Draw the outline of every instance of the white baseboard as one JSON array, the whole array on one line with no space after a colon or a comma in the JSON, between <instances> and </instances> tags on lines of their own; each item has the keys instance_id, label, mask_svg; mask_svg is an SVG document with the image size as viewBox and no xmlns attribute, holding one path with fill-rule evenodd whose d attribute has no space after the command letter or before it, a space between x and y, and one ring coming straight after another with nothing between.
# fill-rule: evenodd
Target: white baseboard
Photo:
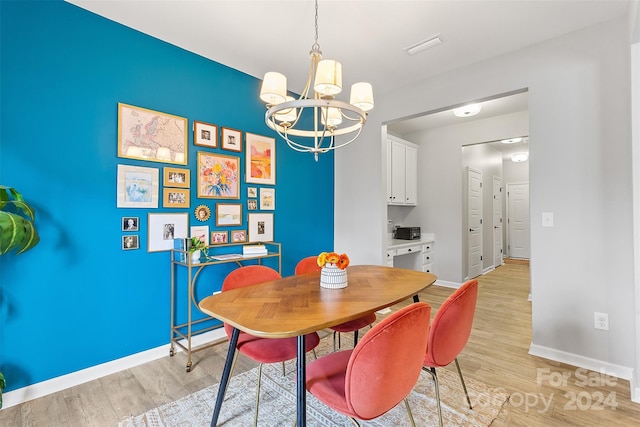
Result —
<instances>
[{"instance_id":1,"label":"white baseboard","mask_svg":"<svg viewBox=\"0 0 640 427\"><path fill-rule=\"evenodd\" d=\"M491 265L493 266L488 267L484 269L483 270L482 275L488 274L489 273L495 270L495 266Z\"/></svg>"},{"instance_id":2,"label":"white baseboard","mask_svg":"<svg viewBox=\"0 0 640 427\"><path fill-rule=\"evenodd\" d=\"M457 289L463 284L461 283L453 282L449 281L439 280L435 280L437 281L433 284L436 285L451 288Z\"/></svg>"},{"instance_id":3,"label":"white baseboard","mask_svg":"<svg viewBox=\"0 0 640 427\"><path fill-rule=\"evenodd\" d=\"M640 390L635 387L633 376L633 368L614 364L599 360L543 346L531 344L528 354L559 362L596 372L601 372L620 379L629 380L632 395L636 397L631 399L635 402L639 402L636 398L640 398Z\"/></svg>"},{"instance_id":4,"label":"white baseboard","mask_svg":"<svg viewBox=\"0 0 640 427\"><path fill-rule=\"evenodd\" d=\"M102 364L68 374L8 392L3 393L3 408L7 408L78 385L127 369L164 357L169 355L170 345L166 344L158 347ZM192 337L192 348L211 343L227 337L223 329L220 328ZM181 347L175 346L175 351L182 351ZM182 344L186 345L183 339Z\"/></svg>"}]
</instances>

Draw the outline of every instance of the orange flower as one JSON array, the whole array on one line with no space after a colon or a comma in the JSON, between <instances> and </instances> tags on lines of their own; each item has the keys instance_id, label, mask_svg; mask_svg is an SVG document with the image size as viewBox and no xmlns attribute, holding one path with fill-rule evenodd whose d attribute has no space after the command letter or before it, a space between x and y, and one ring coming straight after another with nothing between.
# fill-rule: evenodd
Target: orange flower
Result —
<instances>
[{"instance_id":1,"label":"orange flower","mask_svg":"<svg viewBox=\"0 0 640 427\"><path fill-rule=\"evenodd\" d=\"M339 257L339 259L336 264L338 268L342 269L343 270L347 268L350 260L346 254L341 254Z\"/></svg>"},{"instance_id":2,"label":"orange flower","mask_svg":"<svg viewBox=\"0 0 640 427\"><path fill-rule=\"evenodd\" d=\"M317 259L317 263L319 267L323 267L327 264L332 264L336 266L341 269L346 269L349 264L349 257L345 254L338 254L334 252L323 252L318 255Z\"/></svg>"}]
</instances>

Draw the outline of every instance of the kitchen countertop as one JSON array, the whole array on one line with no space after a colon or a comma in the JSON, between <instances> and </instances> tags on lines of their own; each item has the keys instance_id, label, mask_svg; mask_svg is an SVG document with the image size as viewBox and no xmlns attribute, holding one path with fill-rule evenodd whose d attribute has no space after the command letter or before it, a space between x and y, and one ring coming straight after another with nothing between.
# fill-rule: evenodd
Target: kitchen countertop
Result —
<instances>
[{"instance_id":1,"label":"kitchen countertop","mask_svg":"<svg viewBox=\"0 0 640 427\"><path fill-rule=\"evenodd\" d=\"M389 239L387 247L389 249L396 249L404 247L409 246L426 243L432 243L435 241L434 236L432 233L426 234L423 233L421 236L421 239L417 240Z\"/></svg>"}]
</instances>

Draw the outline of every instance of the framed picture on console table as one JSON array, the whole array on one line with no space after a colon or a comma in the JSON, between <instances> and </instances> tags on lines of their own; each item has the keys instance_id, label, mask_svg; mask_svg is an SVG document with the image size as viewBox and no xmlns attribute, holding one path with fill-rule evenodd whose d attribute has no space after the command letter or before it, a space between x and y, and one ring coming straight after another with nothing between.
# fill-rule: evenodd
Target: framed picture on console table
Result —
<instances>
[{"instance_id":1,"label":"framed picture on console table","mask_svg":"<svg viewBox=\"0 0 640 427\"><path fill-rule=\"evenodd\" d=\"M188 213L167 214L165 213L148 213L148 252L167 251L174 248L174 238L188 238Z\"/></svg>"},{"instance_id":2,"label":"framed picture on console table","mask_svg":"<svg viewBox=\"0 0 640 427\"><path fill-rule=\"evenodd\" d=\"M263 214L248 214L249 232L249 242L268 242L273 241L274 230L273 221L273 213Z\"/></svg>"}]
</instances>

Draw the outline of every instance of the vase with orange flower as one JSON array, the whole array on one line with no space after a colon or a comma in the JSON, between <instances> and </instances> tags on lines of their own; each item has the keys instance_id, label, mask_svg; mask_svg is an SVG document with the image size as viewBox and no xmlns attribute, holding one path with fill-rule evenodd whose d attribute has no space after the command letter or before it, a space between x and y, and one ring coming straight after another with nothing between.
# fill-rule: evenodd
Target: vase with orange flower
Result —
<instances>
[{"instance_id":1,"label":"vase with orange flower","mask_svg":"<svg viewBox=\"0 0 640 427\"><path fill-rule=\"evenodd\" d=\"M349 257L345 254L338 254L334 252L322 252L317 259L317 264L321 267L320 286L325 288L336 289L344 288L348 286L347 275L347 268L349 264Z\"/></svg>"}]
</instances>

